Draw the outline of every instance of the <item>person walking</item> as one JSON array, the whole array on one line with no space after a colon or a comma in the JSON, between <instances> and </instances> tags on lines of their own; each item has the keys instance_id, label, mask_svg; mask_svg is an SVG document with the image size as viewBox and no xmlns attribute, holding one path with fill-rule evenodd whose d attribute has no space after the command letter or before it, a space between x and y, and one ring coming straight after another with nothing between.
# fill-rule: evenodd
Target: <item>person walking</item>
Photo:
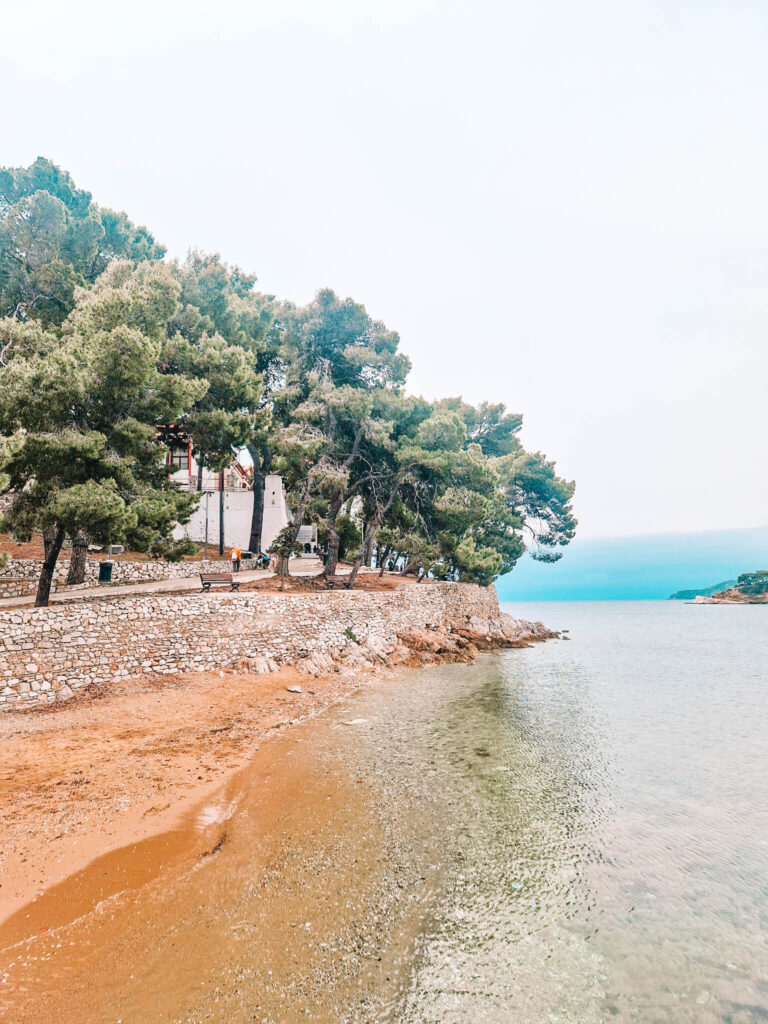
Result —
<instances>
[{"instance_id":1,"label":"person walking","mask_svg":"<svg viewBox=\"0 0 768 1024\"><path fill-rule=\"evenodd\" d=\"M231 558L232 568L233 572L240 572L240 564L241 552L238 547L233 547L231 550Z\"/></svg>"}]
</instances>

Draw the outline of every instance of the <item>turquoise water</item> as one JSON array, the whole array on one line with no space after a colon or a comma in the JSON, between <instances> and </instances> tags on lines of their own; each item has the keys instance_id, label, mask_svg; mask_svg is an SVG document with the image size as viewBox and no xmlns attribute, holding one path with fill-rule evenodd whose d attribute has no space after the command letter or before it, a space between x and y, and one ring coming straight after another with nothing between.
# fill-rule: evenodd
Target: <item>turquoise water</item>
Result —
<instances>
[{"instance_id":1,"label":"turquoise water","mask_svg":"<svg viewBox=\"0 0 768 1024\"><path fill-rule=\"evenodd\" d=\"M666 602L553 604L508 606L507 610L570 631L571 639L485 658L477 665L431 669L455 696L440 709L428 738L422 733L422 757L451 808L444 835L447 868L440 900L411 961L409 987L392 1020L460 1024L475 1022L591 1024L602 1021L755 1024L768 1018L768 606L695 606Z\"/></svg>"}]
</instances>

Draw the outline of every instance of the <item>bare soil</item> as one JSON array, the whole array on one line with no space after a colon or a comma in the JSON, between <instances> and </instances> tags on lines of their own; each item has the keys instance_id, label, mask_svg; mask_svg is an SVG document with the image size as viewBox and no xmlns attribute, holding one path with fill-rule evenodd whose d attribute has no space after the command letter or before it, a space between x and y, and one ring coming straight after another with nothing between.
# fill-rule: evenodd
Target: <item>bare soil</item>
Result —
<instances>
[{"instance_id":1,"label":"bare soil","mask_svg":"<svg viewBox=\"0 0 768 1024\"><path fill-rule=\"evenodd\" d=\"M11 559L35 559L42 560L44 556L44 548L42 535L37 533L33 535L29 542L19 542L13 539L11 535L6 533L0 533L0 554L8 554ZM145 553L127 551L111 556L113 560L140 561L152 561L151 557ZM71 546L66 545L59 556L60 562L68 562L71 552ZM105 557L103 552L91 551L87 554L88 559L101 560ZM194 555L185 560L193 561L202 559L202 545L200 550Z\"/></svg>"},{"instance_id":2,"label":"bare soil","mask_svg":"<svg viewBox=\"0 0 768 1024\"><path fill-rule=\"evenodd\" d=\"M282 582L274 576L252 581L241 585L238 592L258 591L271 593L278 592L319 592L324 593L328 592L327 582L321 574L314 576L290 576ZM377 573L364 573L357 576L354 585L354 590L370 592L389 592L403 585L418 584L416 577L389 573L380 577ZM417 585L427 586L435 581L425 580Z\"/></svg>"}]
</instances>

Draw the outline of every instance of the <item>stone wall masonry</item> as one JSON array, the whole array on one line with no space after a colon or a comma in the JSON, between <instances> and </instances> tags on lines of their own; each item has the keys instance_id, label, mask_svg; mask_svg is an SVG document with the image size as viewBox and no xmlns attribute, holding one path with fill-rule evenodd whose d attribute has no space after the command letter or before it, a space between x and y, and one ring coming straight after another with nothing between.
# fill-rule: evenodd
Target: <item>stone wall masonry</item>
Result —
<instances>
[{"instance_id":1,"label":"stone wall masonry","mask_svg":"<svg viewBox=\"0 0 768 1024\"><path fill-rule=\"evenodd\" d=\"M37 584L37 580L27 577L0 576L0 598L8 598L29 596L36 594Z\"/></svg>"},{"instance_id":2,"label":"stone wall masonry","mask_svg":"<svg viewBox=\"0 0 768 1024\"><path fill-rule=\"evenodd\" d=\"M203 572L231 572L231 560L219 560L170 562L113 560L112 584L143 582L159 580L194 577ZM42 564L38 559L11 559L4 572L0 572L0 597L13 597L35 592ZM56 564L54 572L54 589L64 588L69 566L68 559ZM103 559L89 559L86 564L85 583L92 586L98 582L99 564ZM243 568L248 568L248 563L243 563Z\"/></svg>"},{"instance_id":3,"label":"stone wall masonry","mask_svg":"<svg viewBox=\"0 0 768 1024\"><path fill-rule=\"evenodd\" d=\"M35 596L38 588L38 577L18 577L0 576L0 598L13 598ZM94 581L87 581L81 584L66 585L66 577L61 577L53 583L52 590L57 593L65 592L69 593L90 588L94 585Z\"/></svg>"},{"instance_id":4,"label":"stone wall masonry","mask_svg":"<svg viewBox=\"0 0 768 1024\"><path fill-rule=\"evenodd\" d=\"M163 595L0 612L0 710L67 699L79 689L142 673L168 674L232 667L244 658L262 656L280 663L293 662L312 653L338 651L348 643L350 630L358 640L393 644L399 631L415 628L472 629L489 634L499 631L500 613L495 589L450 582L424 585L410 584L389 592L327 592L316 594L213 593L177 596Z\"/></svg>"}]
</instances>

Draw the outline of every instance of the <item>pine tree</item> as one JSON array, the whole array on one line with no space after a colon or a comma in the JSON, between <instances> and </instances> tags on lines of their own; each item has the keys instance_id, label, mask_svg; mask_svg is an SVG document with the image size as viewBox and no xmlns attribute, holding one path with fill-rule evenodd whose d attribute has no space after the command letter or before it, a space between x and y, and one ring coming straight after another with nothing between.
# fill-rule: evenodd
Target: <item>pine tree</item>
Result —
<instances>
[{"instance_id":1,"label":"pine tree","mask_svg":"<svg viewBox=\"0 0 768 1024\"><path fill-rule=\"evenodd\" d=\"M144 263L136 268L124 261L115 261L90 290L78 289L75 307L62 326L62 338L43 334L40 351L19 354L0 370L0 479L16 496L3 525L24 540L35 530L44 530L46 553L35 604L47 605L54 571L65 536L75 537L81 531L98 543L124 541L135 549L173 557L185 550L170 539L174 524L189 520L197 496L180 492L168 480L158 428L176 421L207 392L208 382L160 372L157 366L164 340L166 322L177 306L179 286L167 266Z\"/></svg>"}]
</instances>

